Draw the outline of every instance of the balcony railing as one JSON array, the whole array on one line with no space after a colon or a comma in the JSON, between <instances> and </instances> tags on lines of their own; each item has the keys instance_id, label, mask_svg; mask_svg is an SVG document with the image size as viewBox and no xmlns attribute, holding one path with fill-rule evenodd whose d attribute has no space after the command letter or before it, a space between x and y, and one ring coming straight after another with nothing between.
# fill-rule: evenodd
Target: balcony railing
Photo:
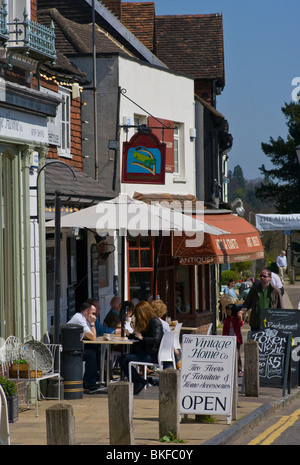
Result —
<instances>
[{"instance_id":1,"label":"balcony railing","mask_svg":"<svg viewBox=\"0 0 300 465\"><path fill-rule=\"evenodd\" d=\"M46 62L47 61L55 61L56 57L55 46L55 40L54 25L52 20L49 28L35 21L29 19L27 9L25 8L23 13L24 19L22 23L17 17L12 23L7 23L9 33L9 37L7 45L9 51L16 51L19 53L24 53L32 58Z\"/></svg>"},{"instance_id":2,"label":"balcony railing","mask_svg":"<svg viewBox=\"0 0 300 465\"><path fill-rule=\"evenodd\" d=\"M3 2L0 8L0 42L4 43L5 45L7 42L9 37L9 33L7 27L7 14L8 16L7 9L7 5L6 0L3 0Z\"/></svg>"}]
</instances>

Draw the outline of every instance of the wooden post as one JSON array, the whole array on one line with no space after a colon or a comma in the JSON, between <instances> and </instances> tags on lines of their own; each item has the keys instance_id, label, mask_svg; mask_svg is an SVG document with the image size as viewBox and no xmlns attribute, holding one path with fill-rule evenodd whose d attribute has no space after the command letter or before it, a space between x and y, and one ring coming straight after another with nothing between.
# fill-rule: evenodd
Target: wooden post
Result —
<instances>
[{"instance_id":1,"label":"wooden post","mask_svg":"<svg viewBox=\"0 0 300 465\"><path fill-rule=\"evenodd\" d=\"M70 405L58 403L50 407L46 411L46 418L47 440L47 445L75 445L75 423L73 413L73 407Z\"/></svg>"},{"instance_id":2,"label":"wooden post","mask_svg":"<svg viewBox=\"0 0 300 465\"><path fill-rule=\"evenodd\" d=\"M162 371L159 376L159 437L168 436L170 432L177 438L179 438L180 421L179 410L179 372L171 367Z\"/></svg>"},{"instance_id":3,"label":"wooden post","mask_svg":"<svg viewBox=\"0 0 300 465\"><path fill-rule=\"evenodd\" d=\"M238 354L236 350L235 357L234 375L233 378L233 390L232 409L232 420L235 421L237 420L237 416L238 398Z\"/></svg>"},{"instance_id":4,"label":"wooden post","mask_svg":"<svg viewBox=\"0 0 300 465\"><path fill-rule=\"evenodd\" d=\"M110 443L112 445L134 445L133 424L133 383L121 382L112 383L108 385L108 399L109 421Z\"/></svg>"},{"instance_id":5,"label":"wooden post","mask_svg":"<svg viewBox=\"0 0 300 465\"><path fill-rule=\"evenodd\" d=\"M257 341L251 340L244 343L244 368L245 390L245 396L250 397L258 397L259 393L259 360L258 345Z\"/></svg>"}]
</instances>

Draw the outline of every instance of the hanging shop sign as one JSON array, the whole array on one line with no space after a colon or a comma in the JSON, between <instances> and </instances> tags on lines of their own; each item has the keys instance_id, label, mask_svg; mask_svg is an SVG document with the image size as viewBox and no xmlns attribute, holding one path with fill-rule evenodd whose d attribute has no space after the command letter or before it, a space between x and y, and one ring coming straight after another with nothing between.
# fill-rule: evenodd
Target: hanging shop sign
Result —
<instances>
[{"instance_id":1,"label":"hanging shop sign","mask_svg":"<svg viewBox=\"0 0 300 465\"><path fill-rule=\"evenodd\" d=\"M143 134L137 133L131 138L129 142L123 142L122 183L160 184L165 184L165 154L166 148L165 144L160 142L158 138L153 134Z\"/></svg>"}]
</instances>

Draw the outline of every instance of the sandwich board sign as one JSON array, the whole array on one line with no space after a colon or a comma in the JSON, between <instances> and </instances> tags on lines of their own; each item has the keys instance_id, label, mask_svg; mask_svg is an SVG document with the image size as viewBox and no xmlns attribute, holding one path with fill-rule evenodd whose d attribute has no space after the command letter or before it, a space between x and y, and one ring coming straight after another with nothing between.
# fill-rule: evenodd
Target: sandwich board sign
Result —
<instances>
[{"instance_id":1,"label":"sandwich board sign","mask_svg":"<svg viewBox=\"0 0 300 465\"><path fill-rule=\"evenodd\" d=\"M222 415L227 416L227 423L230 423L231 419L234 391L234 386L236 383L236 336L196 335L184 334L182 338L182 350L180 384L180 413L185 414L208 415Z\"/></svg>"}]
</instances>

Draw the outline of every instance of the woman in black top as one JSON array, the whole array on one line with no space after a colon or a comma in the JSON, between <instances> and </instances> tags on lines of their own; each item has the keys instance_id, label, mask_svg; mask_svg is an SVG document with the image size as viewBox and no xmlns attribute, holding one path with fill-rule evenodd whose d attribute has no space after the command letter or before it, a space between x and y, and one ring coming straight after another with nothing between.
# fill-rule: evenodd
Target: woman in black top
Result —
<instances>
[{"instance_id":1,"label":"woman in black top","mask_svg":"<svg viewBox=\"0 0 300 465\"><path fill-rule=\"evenodd\" d=\"M154 314L153 309L149 303L145 301L140 301L135 307L133 313L135 319L134 323L135 331L127 337L138 341L133 345L133 349L132 353L121 356L121 368L128 378L128 366L129 362L133 361L150 362L157 363L158 359L157 359L160 343L163 336L163 330L161 322ZM138 394L148 382L145 379L139 375L137 371L132 367L132 380L134 384L134 394Z\"/></svg>"}]
</instances>

